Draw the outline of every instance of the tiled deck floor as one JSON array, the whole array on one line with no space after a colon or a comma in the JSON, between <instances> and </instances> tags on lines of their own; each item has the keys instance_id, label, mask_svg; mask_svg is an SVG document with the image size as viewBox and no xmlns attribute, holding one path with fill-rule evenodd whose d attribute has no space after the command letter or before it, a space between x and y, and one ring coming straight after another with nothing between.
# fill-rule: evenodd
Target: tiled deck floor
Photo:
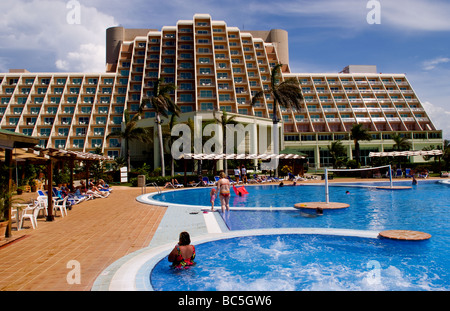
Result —
<instances>
[{"instance_id":1,"label":"tiled deck floor","mask_svg":"<svg viewBox=\"0 0 450 311\"><path fill-rule=\"evenodd\" d=\"M148 205L137 202L135 198L142 193L140 188L115 187L113 192L108 198L91 200L75 206L68 213L68 217L61 218L59 211L54 222L46 222L44 218L38 218L38 228L33 231L28 220L23 224L31 229L16 231L16 227L13 223L13 237L25 236L7 245L0 246L0 291L89 291L98 275L113 262L128 254L148 246L167 208ZM80 262L81 284L68 284L67 275L72 271L72 267L67 268L67 263L72 260Z\"/></svg>"}]
</instances>

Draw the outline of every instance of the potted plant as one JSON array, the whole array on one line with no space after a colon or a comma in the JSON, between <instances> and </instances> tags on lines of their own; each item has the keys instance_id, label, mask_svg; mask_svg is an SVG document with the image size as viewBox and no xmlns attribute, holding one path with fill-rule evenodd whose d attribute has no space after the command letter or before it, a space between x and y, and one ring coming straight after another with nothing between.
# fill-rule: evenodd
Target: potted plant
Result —
<instances>
[{"instance_id":1,"label":"potted plant","mask_svg":"<svg viewBox=\"0 0 450 311\"><path fill-rule=\"evenodd\" d=\"M0 192L0 241L4 239L5 237L6 230L9 222L7 217L6 215L8 211L7 210L7 202L10 198L10 196L3 187L1 187Z\"/></svg>"},{"instance_id":2,"label":"potted plant","mask_svg":"<svg viewBox=\"0 0 450 311\"><path fill-rule=\"evenodd\" d=\"M35 179L34 179L30 181L30 184L31 192L36 192L37 190L37 184Z\"/></svg>"}]
</instances>

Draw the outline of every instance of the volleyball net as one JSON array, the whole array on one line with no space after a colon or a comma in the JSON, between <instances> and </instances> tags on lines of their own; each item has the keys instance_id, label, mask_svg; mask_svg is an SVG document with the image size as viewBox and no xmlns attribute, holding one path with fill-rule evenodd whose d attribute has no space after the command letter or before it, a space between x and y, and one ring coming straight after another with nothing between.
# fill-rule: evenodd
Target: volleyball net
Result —
<instances>
[{"instance_id":1,"label":"volleyball net","mask_svg":"<svg viewBox=\"0 0 450 311\"><path fill-rule=\"evenodd\" d=\"M387 172L386 172L385 176L387 175L389 177L390 181L390 185L391 189L393 187L392 174L392 170L391 165L384 165L386 166L370 167L366 168L346 169L333 169L325 168L324 178L325 180L325 189L326 203L329 203L329 197L328 176L328 172L360 172L377 171L380 175L381 178L382 176L380 172L381 169L387 168Z\"/></svg>"}]
</instances>

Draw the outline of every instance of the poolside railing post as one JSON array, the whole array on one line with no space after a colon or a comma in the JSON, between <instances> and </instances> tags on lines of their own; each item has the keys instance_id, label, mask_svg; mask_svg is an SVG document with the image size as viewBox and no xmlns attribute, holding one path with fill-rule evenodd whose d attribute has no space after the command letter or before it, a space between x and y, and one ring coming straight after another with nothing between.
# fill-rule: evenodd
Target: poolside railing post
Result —
<instances>
[{"instance_id":1,"label":"poolside railing post","mask_svg":"<svg viewBox=\"0 0 450 311\"><path fill-rule=\"evenodd\" d=\"M328 170L329 169L325 168L325 190L326 202L328 205L329 201L329 197L328 180Z\"/></svg>"}]
</instances>

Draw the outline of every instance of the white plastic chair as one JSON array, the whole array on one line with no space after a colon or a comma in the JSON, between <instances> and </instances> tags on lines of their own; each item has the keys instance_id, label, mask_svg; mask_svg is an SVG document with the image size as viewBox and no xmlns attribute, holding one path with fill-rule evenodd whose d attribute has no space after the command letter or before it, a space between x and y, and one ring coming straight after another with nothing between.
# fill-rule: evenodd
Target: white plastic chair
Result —
<instances>
[{"instance_id":1,"label":"white plastic chair","mask_svg":"<svg viewBox=\"0 0 450 311\"><path fill-rule=\"evenodd\" d=\"M23 223L24 219L29 219L31 222L33 230L34 229L36 229L37 225L37 217L40 210L40 205L38 201L33 202L35 203L30 203L26 208L22 210L22 216L21 214L20 224L18 228L21 229L23 228Z\"/></svg>"},{"instance_id":2,"label":"white plastic chair","mask_svg":"<svg viewBox=\"0 0 450 311\"><path fill-rule=\"evenodd\" d=\"M67 216L67 212L66 205L68 199L67 195L65 198L61 200L57 200L54 205L55 216L56 216L56 212L59 208L62 217Z\"/></svg>"}]
</instances>

